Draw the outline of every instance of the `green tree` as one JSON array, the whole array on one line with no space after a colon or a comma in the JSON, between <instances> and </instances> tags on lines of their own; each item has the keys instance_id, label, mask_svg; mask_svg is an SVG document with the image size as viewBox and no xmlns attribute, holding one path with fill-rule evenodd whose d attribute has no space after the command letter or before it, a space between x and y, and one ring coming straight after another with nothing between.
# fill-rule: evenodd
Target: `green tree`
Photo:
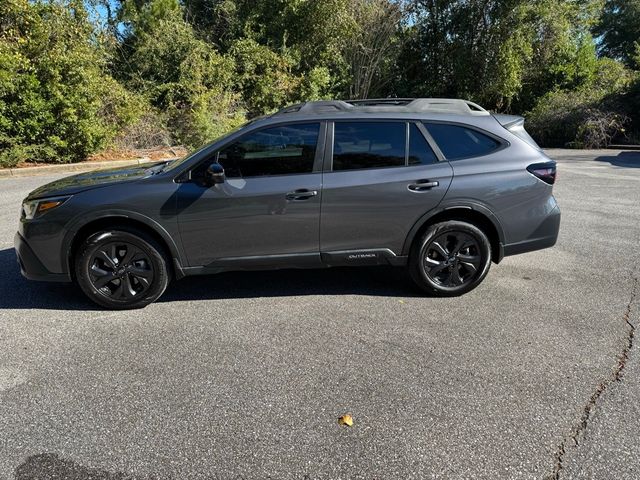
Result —
<instances>
[{"instance_id":1,"label":"green tree","mask_svg":"<svg viewBox=\"0 0 640 480\"><path fill-rule=\"evenodd\" d=\"M607 0L599 23L594 27L594 33L601 38L600 51L602 55L621 60L629 66L636 68L640 67L636 57L640 39L640 0Z\"/></svg>"},{"instance_id":2,"label":"green tree","mask_svg":"<svg viewBox=\"0 0 640 480\"><path fill-rule=\"evenodd\" d=\"M143 95L164 119L176 142L191 146L196 146L220 135L245 120L239 104L241 98L233 91L234 79L234 62L230 57L219 54L212 45L197 37L193 28L184 20L182 6L175 0L154 0L139 7L134 3L125 3L123 16L127 21L129 32L124 42L117 69L122 79L130 89Z\"/></svg>"},{"instance_id":3,"label":"green tree","mask_svg":"<svg viewBox=\"0 0 640 480\"><path fill-rule=\"evenodd\" d=\"M592 71L595 60L593 39L589 36L589 30L597 14L601 0L456 0L413 0L412 5L414 23L404 34L407 38L398 68L397 92L402 95L451 96L473 98L492 108L504 110L529 108L542 95L565 83L578 83Z\"/></svg>"},{"instance_id":4,"label":"green tree","mask_svg":"<svg viewBox=\"0 0 640 480\"><path fill-rule=\"evenodd\" d=\"M105 56L81 2L6 0L0 3L0 117L0 165L11 166L23 161L48 162L68 162L82 160L89 154L106 145L122 126L134 119L136 113L130 108L135 99L105 72Z\"/></svg>"}]
</instances>

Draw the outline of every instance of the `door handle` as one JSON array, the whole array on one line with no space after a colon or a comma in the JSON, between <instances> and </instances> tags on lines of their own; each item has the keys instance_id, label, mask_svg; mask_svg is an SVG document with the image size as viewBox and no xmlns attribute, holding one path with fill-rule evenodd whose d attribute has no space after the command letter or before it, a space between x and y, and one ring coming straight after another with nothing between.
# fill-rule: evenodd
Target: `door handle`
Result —
<instances>
[{"instance_id":1,"label":"door handle","mask_svg":"<svg viewBox=\"0 0 640 480\"><path fill-rule=\"evenodd\" d=\"M439 186L439 181L419 180L414 184L410 184L408 187L409 190L415 192L423 192Z\"/></svg>"},{"instance_id":2,"label":"door handle","mask_svg":"<svg viewBox=\"0 0 640 480\"><path fill-rule=\"evenodd\" d=\"M288 200L307 200L318 195L318 191L314 190L303 189L299 189L292 192L287 193L285 197Z\"/></svg>"}]
</instances>

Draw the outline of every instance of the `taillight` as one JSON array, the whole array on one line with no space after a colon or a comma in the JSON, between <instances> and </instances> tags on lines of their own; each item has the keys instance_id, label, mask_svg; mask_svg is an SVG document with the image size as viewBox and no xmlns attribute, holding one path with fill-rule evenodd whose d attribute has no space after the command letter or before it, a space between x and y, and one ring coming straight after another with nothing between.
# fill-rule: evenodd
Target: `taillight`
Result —
<instances>
[{"instance_id":1,"label":"taillight","mask_svg":"<svg viewBox=\"0 0 640 480\"><path fill-rule=\"evenodd\" d=\"M526 170L541 180L548 184L553 185L555 182L557 174L556 171L556 162L546 162L544 163L540 163L529 165Z\"/></svg>"}]
</instances>

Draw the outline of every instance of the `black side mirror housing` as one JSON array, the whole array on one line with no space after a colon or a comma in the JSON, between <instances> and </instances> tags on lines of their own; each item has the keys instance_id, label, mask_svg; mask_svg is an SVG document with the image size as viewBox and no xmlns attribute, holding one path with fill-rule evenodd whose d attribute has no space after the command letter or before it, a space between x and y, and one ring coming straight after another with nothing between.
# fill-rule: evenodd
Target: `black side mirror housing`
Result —
<instances>
[{"instance_id":1,"label":"black side mirror housing","mask_svg":"<svg viewBox=\"0 0 640 480\"><path fill-rule=\"evenodd\" d=\"M225 172L223 167L217 162L212 162L207 168L205 172L205 177L206 183L210 186L223 183L225 182Z\"/></svg>"}]
</instances>

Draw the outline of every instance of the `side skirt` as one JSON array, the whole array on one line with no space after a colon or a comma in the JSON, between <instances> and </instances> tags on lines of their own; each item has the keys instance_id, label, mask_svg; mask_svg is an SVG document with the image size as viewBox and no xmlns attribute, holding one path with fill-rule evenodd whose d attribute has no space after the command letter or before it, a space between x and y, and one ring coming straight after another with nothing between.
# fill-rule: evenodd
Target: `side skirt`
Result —
<instances>
[{"instance_id":1,"label":"side skirt","mask_svg":"<svg viewBox=\"0 0 640 480\"><path fill-rule=\"evenodd\" d=\"M180 273L176 277L181 278L185 276L214 274L229 271L245 271L291 269L314 269L326 267L349 266L371 266L382 265L403 266L407 264L407 256L398 256L388 249L372 249L368 250L351 250L302 254L278 255L222 258L216 260L205 266L181 267L174 258L175 270Z\"/></svg>"}]
</instances>

